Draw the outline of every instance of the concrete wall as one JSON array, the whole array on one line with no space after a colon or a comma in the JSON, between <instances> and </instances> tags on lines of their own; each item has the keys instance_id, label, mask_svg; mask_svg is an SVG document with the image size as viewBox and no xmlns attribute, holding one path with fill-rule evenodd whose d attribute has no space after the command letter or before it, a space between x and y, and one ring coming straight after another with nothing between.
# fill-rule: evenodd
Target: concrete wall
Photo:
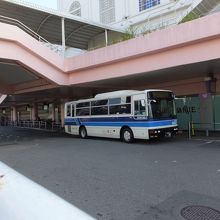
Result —
<instances>
[{"instance_id":1,"label":"concrete wall","mask_svg":"<svg viewBox=\"0 0 220 220\"><path fill-rule=\"evenodd\" d=\"M99 0L77 0L81 5L81 17L87 19L91 21L99 22L100 21L99 8ZM73 0L58 0L58 10L62 11L63 12L69 13L69 11L71 4L75 1Z\"/></svg>"},{"instance_id":2,"label":"concrete wall","mask_svg":"<svg viewBox=\"0 0 220 220\"><path fill-rule=\"evenodd\" d=\"M136 35L148 33L158 29L162 29L166 27L178 24L181 19L186 15L188 8L197 2L196 5L202 0L186 0L182 1L168 0L161 0L159 5L150 8L139 12L139 0L125 0L117 1L115 0L115 21L108 24L115 28L120 29L124 31L129 31L131 28ZM78 0L81 5L81 16L89 21L100 22L100 15L99 0ZM75 1L71 0L65 0L67 1L58 0L59 10L69 13L70 6ZM89 49L94 48L101 48L104 44L102 37L98 36L89 42ZM117 41L117 37L115 40L114 38L109 41Z\"/></svg>"},{"instance_id":3,"label":"concrete wall","mask_svg":"<svg viewBox=\"0 0 220 220\"><path fill-rule=\"evenodd\" d=\"M115 23L111 24L113 25L117 25L115 26L120 27L120 22L121 22L125 19L134 19L133 22L141 21L146 19L146 15L153 12L154 13L159 13L160 10L161 12L161 7L163 7L168 4L176 1L172 0L161 0L159 5L143 11L141 13L139 10L139 0L123 0L117 1L115 0ZM78 0L78 1L81 5L82 13L82 17L86 19L88 19L92 21L100 22L100 17L99 0ZM58 10L69 13L68 12L71 5L74 1L75 0L58 0ZM134 18L137 17L138 15L138 18Z\"/></svg>"},{"instance_id":4,"label":"concrete wall","mask_svg":"<svg viewBox=\"0 0 220 220\"><path fill-rule=\"evenodd\" d=\"M220 130L220 119L219 115L220 103L220 96L219 94L215 95L211 94L199 94L201 95L190 96L184 97L186 96L179 97L176 101L176 107L178 120L178 124L180 129L187 130L188 128L188 124L190 121L193 122L195 131L196 130Z\"/></svg>"}]
</instances>

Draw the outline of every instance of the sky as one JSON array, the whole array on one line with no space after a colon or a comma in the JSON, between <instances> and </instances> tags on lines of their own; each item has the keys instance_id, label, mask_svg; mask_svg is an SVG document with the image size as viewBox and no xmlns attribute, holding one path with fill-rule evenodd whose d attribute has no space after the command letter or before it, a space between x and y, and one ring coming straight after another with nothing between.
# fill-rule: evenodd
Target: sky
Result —
<instances>
[{"instance_id":1,"label":"sky","mask_svg":"<svg viewBox=\"0 0 220 220\"><path fill-rule=\"evenodd\" d=\"M48 1L44 0L25 0L28 2L36 4L43 6L45 6L49 8L57 9L57 0L46 0Z\"/></svg>"}]
</instances>

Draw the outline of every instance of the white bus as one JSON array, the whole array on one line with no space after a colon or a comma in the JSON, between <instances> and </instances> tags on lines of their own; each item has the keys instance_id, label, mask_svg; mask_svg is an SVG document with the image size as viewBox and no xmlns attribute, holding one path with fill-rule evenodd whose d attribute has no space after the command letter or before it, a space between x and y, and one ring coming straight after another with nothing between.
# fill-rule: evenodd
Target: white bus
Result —
<instances>
[{"instance_id":1,"label":"white bus","mask_svg":"<svg viewBox=\"0 0 220 220\"><path fill-rule=\"evenodd\" d=\"M86 138L89 136L115 138L122 139L124 142L129 143L136 139L147 139L175 135L178 129L176 116L176 112L174 100L174 95L171 91L165 90L146 90L142 91L130 90L122 90L113 92L98 94L93 98L65 103L65 132L75 135L78 135L82 138Z\"/></svg>"}]
</instances>

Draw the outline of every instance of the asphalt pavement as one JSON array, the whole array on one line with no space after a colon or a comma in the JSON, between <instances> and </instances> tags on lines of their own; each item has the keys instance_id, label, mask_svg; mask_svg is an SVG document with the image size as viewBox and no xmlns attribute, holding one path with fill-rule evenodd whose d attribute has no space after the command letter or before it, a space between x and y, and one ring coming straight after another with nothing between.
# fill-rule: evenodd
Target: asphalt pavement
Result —
<instances>
[{"instance_id":1,"label":"asphalt pavement","mask_svg":"<svg viewBox=\"0 0 220 220\"><path fill-rule=\"evenodd\" d=\"M179 138L150 141L138 141L132 144L125 144L118 140L98 138L82 139L61 133L0 127L0 160L24 175L55 193L94 217L101 220L149 220L153 219L166 220L175 219L179 220L190 219L188 215L200 207L203 214L205 209L215 210L217 214L220 209L220 142L216 140L188 140L184 138Z\"/></svg>"}]
</instances>

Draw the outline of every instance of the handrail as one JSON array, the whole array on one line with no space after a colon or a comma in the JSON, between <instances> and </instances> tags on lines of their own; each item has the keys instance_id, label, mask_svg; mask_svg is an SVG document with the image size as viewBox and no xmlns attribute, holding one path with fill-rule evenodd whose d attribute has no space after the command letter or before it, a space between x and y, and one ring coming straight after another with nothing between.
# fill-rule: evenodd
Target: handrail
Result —
<instances>
[{"instance_id":1,"label":"handrail","mask_svg":"<svg viewBox=\"0 0 220 220\"><path fill-rule=\"evenodd\" d=\"M178 17L179 16L172 17L174 18L169 18L165 20L163 19L162 21L156 22L155 23L150 25L151 17L154 17L154 15L158 15L160 18L162 13L167 11L168 10L175 9L176 11L177 7L176 7L179 3L180 5L179 1L174 1L176 2L166 4L166 6L171 6L164 8L164 7L160 10L159 11L157 10L151 13L150 12L146 18L147 22L142 29L142 30L146 30L144 31L142 31L138 34L141 34L145 32L146 31L152 31L156 29L160 29L161 28L161 24L169 23L169 25L171 25L170 21L176 20L172 23L175 24ZM188 5L192 4L193 0L191 0L191 3L186 4ZM185 0L184 4L181 5L185 5L187 0ZM157 28L158 27L160 28Z\"/></svg>"},{"instance_id":2,"label":"handrail","mask_svg":"<svg viewBox=\"0 0 220 220\"><path fill-rule=\"evenodd\" d=\"M147 17L148 23L150 19L150 17L151 17L155 14L159 14L160 12L167 11L167 9L171 10L169 9L174 8L175 10L175 8L179 3L179 1L176 1L175 4L174 4L169 8L164 8L159 11L155 11L155 12L149 14ZM185 1L186 3L186 0Z\"/></svg>"},{"instance_id":3,"label":"handrail","mask_svg":"<svg viewBox=\"0 0 220 220\"><path fill-rule=\"evenodd\" d=\"M16 26L20 28L28 34L30 35L37 40L42 43L43 43L53 51L57 53L60 52L57 45L55 45L51 43L34 31L27 26L23 23L20 21L16 19L0 15L0 22L6 23L9 24Z\"/></svg>"},{"instance_id":4,"label":"handrail","mask_svg":"<svg viewBox=\"0 0 220 220\"><path fill-rule=\"evenodd\" d=\"M23 30L32 36L36 39L40 41L42 40L43 42L50 43L47 40L42 37L37 33L35 32L27 26L21 22L19 20L4 16L0 15L0 20L7 23L15 25L18 25Z\"/></svg>"},{"instance_id":5,"label":"handrail","mask_svg":"<svg viewBox=\"0 0 220 220\"><path fill-rule=\"evenodd\" d=\"M13 121L9 121L5 120L5 121L0 123L0 126L6 126L17 127L33 129L49 130L56 131L61 130L61 124L59 123L47 121L35 121L29 120Z\"/></svg>"},{"instance_id":6,"label":"handrail","mask_svg":"<svg viewBox=\"0 0 220 220\"><path fill-rule=\"evenodd\" d=\"M156 14L158 14L158 17L161 17L160 13L167 11L168 9L167 7L149 14L146 19L147 20L147 24L145 24L142 28L143 31L141 31L137 34L145 34L145 32L150 32L155 30L158 29L164 28L168 26L177 24L188 14L196 7L202 2L200 0L200 2L192 0L187 1L188 0L184 0L186 1L184 3L180 3L179 1L175 1L177 2L171 6L170 6L169 10L171 10L171 8L176 10L179 8L175 7L179 4L180 4L186 7L187 6L189 5L189 7L180 14L174 16L169 18L165 19L162 18L161 20L156 22L152 24L150 24L151 20L151 16L152 17ZM200 14L200 16L203 16L203 14Z\"/></svg>"}]
</instances>

